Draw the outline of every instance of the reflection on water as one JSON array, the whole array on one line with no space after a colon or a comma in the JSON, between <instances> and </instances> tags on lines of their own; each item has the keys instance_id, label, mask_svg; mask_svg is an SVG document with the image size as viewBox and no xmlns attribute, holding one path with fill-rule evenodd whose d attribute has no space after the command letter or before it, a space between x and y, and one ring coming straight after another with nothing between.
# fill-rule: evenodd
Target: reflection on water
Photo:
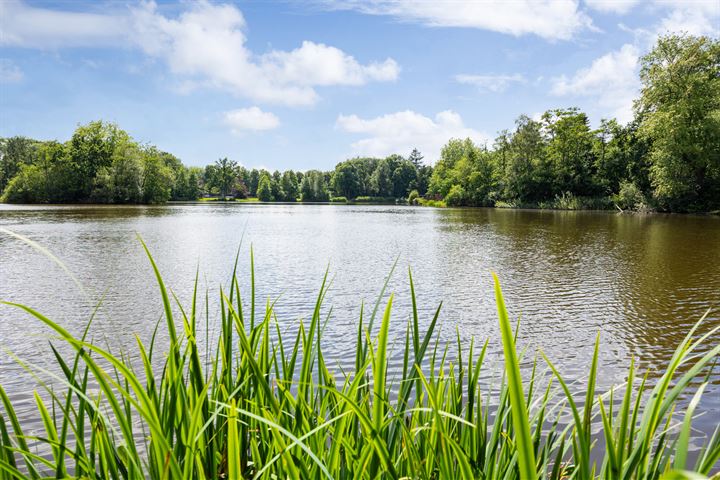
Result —
<instances>
[{"instance_id":1,"label":"reflection on water","mask_svg":"<svg viewBox=\"0 0 720 480\"><path fill-rule=\"evenodd\" d=\"M520 343L532 352L542 349L571 380L584 378L596 333L601 332L601 387L622 382L631 355L638 359L643 369L660 370L690 327L709 307L720 304L720 217L618 215L614 213L350 206L257 205L204 205L192 204L151 207L0 207L0 224L47 247L82 281L90 295L83 295L56 264L19 240L0 234L0 299L24 303L38 309L79 334L98 300L104 295L100 315L92 328L94 339L116 348L132 348L135 333L146 340L162 312L150 267L136 236L140 234L152 251L168 283L182 300L188 300L198 265L202 286L215 293L218 285L227 284L237 248L244 235L239 268L244 285L248 286L249 244L254 246L260 299L280 297L277 311L284 328L293 329L299 318L309 318L326 266L334 276L329 302L333 307L333 316L326 329L326 358L340 365L353 361L356 326L361 300L372 305L395 258L400 260L389 285L399 303L394 311L393 335L402 335L409 316L406 267L412 267L425 323L442 300L441 339L469 342L470 337L497 339L498 331L490 271L499 273L510 312L521 319ZM40 364L49 364L47 331L29 317L7 307L0 307L0 346ZM31 399L27 378L8 354L0 354L0 381L15 400ZM720 422L720 371L716 370L699 408L705 413L697 425L705 433ZM396 345L391 369L400 369L400 344ZM491 351L497 359L500 344L492 343ZM709 323L718 323L718 313L711 313Z\"/></svg>"}]
</instances>

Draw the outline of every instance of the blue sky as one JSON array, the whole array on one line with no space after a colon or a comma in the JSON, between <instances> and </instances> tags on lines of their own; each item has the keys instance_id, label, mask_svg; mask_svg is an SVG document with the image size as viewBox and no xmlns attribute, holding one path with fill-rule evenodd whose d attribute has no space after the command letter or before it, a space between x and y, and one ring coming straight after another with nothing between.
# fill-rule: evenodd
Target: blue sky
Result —
<instances>
[{"instance_id":1,"label":"blue sky","mask_svg":"<svg viewBox=\"0 0 720 480\"><path fill-rule=\"evenodd\" d=\"M550 108L577 106L587 112L595 125L603 117L631 118L632 100L638 93L638 59L662 32L676 31L719 36L720 0L481 0L476 2L412 0L282 2L278 1L156 2L130 0L33 2L20 0L0 0L0 136L22 135L42 139L68 139L77 124L96 119L115 121L137 139L178 155L187 165L204 165L226 155L246 166L276 169L331 169L339 160L356 155L408 154L413 147L420 148L429 163L435 161L442 145L451 137L470 137L480 143L491 142L498 130L509 128L520 113L535 116Z\"/></svg>"}]
</instances>

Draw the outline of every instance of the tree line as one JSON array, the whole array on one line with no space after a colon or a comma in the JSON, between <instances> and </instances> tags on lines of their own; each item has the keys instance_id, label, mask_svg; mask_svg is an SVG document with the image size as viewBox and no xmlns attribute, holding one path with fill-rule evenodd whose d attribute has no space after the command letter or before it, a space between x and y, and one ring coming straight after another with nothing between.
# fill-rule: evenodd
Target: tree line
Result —
<instances>
[{"instance_id":1,"label":"tree line","mask_svg":"<svg viewBox=\"0 0 720 480\"><path fill-rule=\"evenodd\" d=\"M170 200L195 200L203 196L243 198L256 197L261 201L394 201L401 199L414 203L440 201L451 206L525 206L574 209L587 208L653 209L665 211L708 211L720 209L720 41L707 37L672 35L661 37L651 52L641 58L641 93L634 105L634 119L625 125L613 119L602 120L597 128L592 128L588 116L577 108L550 109L537 119L521 114L512 129L500 131L492 144L477 144L470 139L449 139L433 167L425 164L421 153L415 149L406 157L394 154L384 158L354 158L338 163L333 171L274 171L248 169L225 157L205 167L185 167L178 158L151 145L139 144L115 124L98 121L79 126L68 142L38 141L22 137L0 138L0 200L7 202L30 202L161 203Z\"/></svg>"},{"instance_id":2,"label":"tree line","mask_svg":"<svg viewBox=\"0 0 720 480\"><path fill-rule=\"evenodd\" d=\"M140 144L115 124L101 121L93 121L76 129L70 140L64 142L35 140L19 136L0 139L0 201L16 203L98 203L151 204L169 201L196 200L201 197L240 198L257 197L259 201L306 202L326 202L332 200L362 199L388 201L407 197L413 189L425 195L433 168L421 163L422 155L415 149L407 159L396 154L385 158L355 158L339 163L333 171L325 172L319 170L272 172L262 169L248 169L228 158L222 158L204 167L187 167L176 157L153 146Z\"/></svg>"},{"instance_id":3,"label":"tree line","mask_svg":"<svg viewBox=\"0 0 720 480\"><path fill-rule=\"evenodd\" d=\"M545 206L557 208L606 208L653 209L667 211L708 211L720 209L720 42L716 39L678 35L661 37L654 49L640 60L641 95L634 103L634 119L624 126L615 120L603 120L597 129L592 129L587 115L575 108L549 110L536 119L523 115L516 120L514 129L501 131L491 146L474 144L471 140L453 139L445 146L435 166L428 193L451 205L496 206Z\"/></svg>"}]
</instances>

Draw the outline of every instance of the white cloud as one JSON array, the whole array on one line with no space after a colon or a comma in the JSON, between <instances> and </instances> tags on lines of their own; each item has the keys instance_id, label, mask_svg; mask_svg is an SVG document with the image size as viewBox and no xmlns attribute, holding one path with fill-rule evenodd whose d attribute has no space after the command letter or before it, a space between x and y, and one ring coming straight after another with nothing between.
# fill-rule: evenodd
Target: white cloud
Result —
<instances>
[{"instance_id":1,"label":"white cloud","mask_svg":"<svg viewBox=\"0 0 720 480\"><path fill-rule=\"evenodd\" d=\"M704 10L700 8L678 8L671 11L669 15L662 19L656 30L655 34L661 34L669 32L685 32L691 35L717 35L719 31L718 27L720 18L720 2L716 2L718 8L714 11L710 9Z\"/></svg>"},{"instance_id":2,"label":"white cloud","mask_svg":"<svg viewBox=\"0 0 720 480\"><path fill-rule=\"evenodd\" d=\"M593 9L602 12L608 13L608 12L620 14L625 14L627 13L640 3L640 0L585 0L584 4Z\"/></svg>"},{"instance_id":3,"label":"white cloud","mask_svg":"<svg viewBox=\"0 0 720 480\"><path fill-rule=\"evenodd\" d=\"M480 75L460 74L455 76L455 80L459 83L472 85L476 87L481 91L502 92L506 90L511 83L526 83L527 80L520 74L508 75Z\"/></svg>"},{"instance_id":4,"label":"white cloud","mask_svg":"<svg viewBox=\"0 0 720 480\"><path fill-rule=\"evenodd\" d=\"M258 131L271 130L277 128L280 124L279 118L270 112L265 112L256 106L240 109L229 111L224 113L224 123L230 127L232 132L239 135L245 131Z\"/></svg>"},{"instance_id":5,"label":"white cloud","mask_svg":"<svg viewBox=\"0 0 720 480\"><path fill-rule=\"evenodd\" d=\"M2 34L0 44L37 48L84 47L109 46L139 48L148 56L163 61L178 78L181 92L205 86L222 89L256 101L292 105L312 105L319 97L314 87L338 85L363 85L371 81L393 81L398 77L400 68L392 58L363 65L350 55L332 46L306 41L298 48L289 52L276 50L258 56L246 47L246 23L241 11L231 4L212 4L205 0L189 3L187 9L174 19L163 15L154 2L142 2L126 10L105 14L71 12L29 7L15 0L1 2Z\"/></svg>"},{"instance_id":6,"label":"white cloud","mask_svg":"<svg viewBox=\"0 0 720 480\"><path fill-rule=\"evenodd\" d=\"M358 155L379 156L386 156L394 153L407 154L414 148L418 148L425 156L428 162L434 162L439 156L441 148L451 138L470 138L477 142L483 142L489 138L486 134L465 126L459 114L450 110L443 111L435 115L434 119L410 110L406 110L364 120L356 115L340 115L336 122L336 128L349 133L362 134L367 137L350 144L354 154Z\"/></svg>"},{"instance_id":7,"label":"white cloud","mask_svg":"<svg viewBox=\"0 0 720 480\"><path fill-rule=\"evenodd\" d=\"M22 81L24 77L22 70L9 59L0 59L0 83L18 83Z\"/></svg>"},{"instance_id":8,"label":"white cloud","mask_svg":"<svg viewBox=\"0 0 720 480\"><path fill-rule=\"evenodd\" d=\"M389 58L381 63L372 63L368 65L361 65L353 57L334 47L308 41L304 41L301 47L290 52L274 51L263 56L261 61L263 69L272 77L280 79L284 82L302 85L361 85L370 80L381 81L394 81L399 73L399 67L395 61Z\"/></svg>"},{"instance_id":9,"label":"white cloud","mask_svg":"<svg viewBox=\"0 0 720 480\"><path fill-rule=\"evenodd\" d=\"M579 10L577 0L512 0L455 1L450 4L446 2L422 0L328 0L324 2L329 8L354 10L369 14L393 16L401 21L411 21L437 27L462 27L483 29L518 36L526 34L534 34L549 40L567 40L583 29L593 28L591 20L586 14Z\"/></svg>"},{"instance_id":10,"label":"white cloud","mask_svg":"<svg viewBox=\"0 0 720 480\"><path fill-rule=\"evenodd\" d=\"M48 48L119 45L125 40L129 25L127 16L106 14L73 12L31 7L18 0L1 0L0 5L0 45L6 45L39 48Z\"/></svg>"},{"instance_id":11,"label":"white cloud","mask_svg":"<svg viewBox=\"0 0 720 480\"><path fill-rule=\"evenodd\" d=\"M648 49L653 47L659 36L671 33L687 33L691 35L697 35L720 36L720 1L716 0L655 0L644 5L660 16L660 20L651 25L632 29L620 24L621 28L634 34L636 38L636 42Z\"/></svg>"},{"instance_id":12,"label":"white cloud","mask_svg":"<svg viewBox=\"0 0 720 480\"><path fill-rule=\"evenodd\" d=\"M619 50L608 53L594 60L590 66L579 70L570 78L563 76L554 79L551 93L556 96L587 97L595 99L600 108L624 122L632 119L632 103L638 94L640 86L638 78L638 64L639 50L634 45L626 44Z\"/></svg>"}]
</instances>

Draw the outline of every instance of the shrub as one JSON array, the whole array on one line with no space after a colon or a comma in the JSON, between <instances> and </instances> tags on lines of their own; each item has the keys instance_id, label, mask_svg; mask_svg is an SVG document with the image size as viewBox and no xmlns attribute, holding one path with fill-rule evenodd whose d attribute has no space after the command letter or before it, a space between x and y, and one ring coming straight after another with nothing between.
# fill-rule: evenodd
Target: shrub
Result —
<instances>
[{"instance_id":1,"label":"shrub","mask_svg":"<svg viewBox=\"0 0 720 480\"><path fill-rule=\"evenodd\" d=\"M393 197L389 197L367 196L359 196L354 199L352 203L363 203L386 204L395 204L397 200Z\"/></svg>"},{"instance_id":2,"label":"shrub","mask_svg":"<svg viewBox=\"0 0 720 480\"><path fill-rule=\"evenodd\" d=\"M0 198L0 202L17 203L39 203L47 201L46 186L47 180L41 169L35 165L22 165L18 174L10 180Z\"/></svg>"},{"instance_id":3,"label":"shrub","mask_svg":"<svg viewBox=\"0 0 720 480\"><path fill-rule=\"evenodd\" d=\"M453 185L450 189L447 195L444 200L448 206L460 206L464 205L467 196L465 191L462 186L458 185Z\"/></svg>"},{"instance_id":4,"label":"shrub","mask_svg":"<svg viewBox=\"0 0 720 480\"><path fill-rule=\"evenodd\" d=\"M621 182L619 192L612 197L613 202L622 209L635 210L642 210L646 208L646 200L640 189L633 183L628 181L627 181Z\"/></svg>"},{"instance_id":5,"label":"shrub","mask_svg":"<svg viewBox=\"0 0 720 480\"><path fill-rule=\"evenodd\" d=\"M336 197L332 197L330 200L331 203L347 203L347 198L344 196L338 196Z\"/></svg>"},{"instance_id":6,"label":"shrub","mask_svg":"<svg viewBox=\"0 0 720 480\"><path fill-rule=\"evenodd\" d=\"M418 204L419 192L416 190L412 190L409 195L407 199L407 201L409 205L416 205Z\"/></svg>"}]
</instances>

